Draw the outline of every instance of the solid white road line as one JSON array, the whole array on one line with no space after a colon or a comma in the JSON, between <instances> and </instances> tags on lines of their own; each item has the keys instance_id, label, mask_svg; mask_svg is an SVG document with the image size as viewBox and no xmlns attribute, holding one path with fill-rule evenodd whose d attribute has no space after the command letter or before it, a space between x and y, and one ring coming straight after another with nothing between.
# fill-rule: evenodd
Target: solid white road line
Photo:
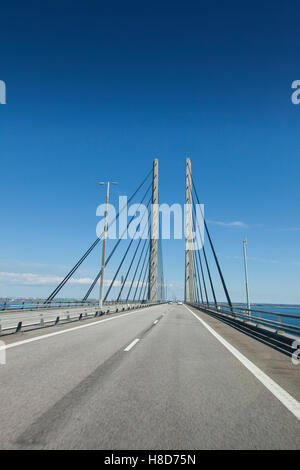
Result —
<instances>
[{"instance_id":1,"label":"solid white road line","mask_svg":"<svg viewBox=\"0 0 300 470\"><path fill-rule=\"evenodd\" d=\"M138 338L134 340L123 350L127 352L129 351L139 342L139 338Z\"/></svg>"},{"instance_id":2,"label":"solid white road line","mask_svg":"<svg viewBox=\"0 0 300 470\"><path fill-rule=\"evenodd\" d=\"M97 321L84 325L82 325L64 330L43 335L27 339L9 344L0 346L0 351L6 350L12 348L26 344L38 341L52 337L73 332L73 331L94 326L98 324L104 323L106 322L115 320L120 318L139 313L146 309L138 309L138 310L109 318ZM1 338L0 344L4 343L4 338Z\"/></svg>"},{"instance_id":3,"label":"solid white road line","mask_svg":"<svg viewBox=\"0 0 300 470\"><path fill-rule=\"evenodd\" d=\"M247 368L280 402L300 421L300 403L287 392L260 369L220 335L204 321L185 305L186 308L209 332Z\"/></svg>"}]
</instances>

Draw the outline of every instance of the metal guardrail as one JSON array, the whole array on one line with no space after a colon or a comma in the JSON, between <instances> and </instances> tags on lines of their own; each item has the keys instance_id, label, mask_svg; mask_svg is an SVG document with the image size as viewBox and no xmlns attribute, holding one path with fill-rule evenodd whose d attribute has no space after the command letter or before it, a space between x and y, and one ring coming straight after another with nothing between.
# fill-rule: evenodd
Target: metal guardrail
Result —
<instances>
[{"instance_id":1,"label":"metal guardrail","mask_svg":"<svg viewBox=\"0 0 300 470\"><path fill-rule=\"evenodd\" d=\"M206 311L223 315L246 322L252 323L256 326L263 326L271 329L278 333L288 333L296 336L300 336L300 316L290 314L266 311L233 306L232 308L228 305L221 304L217 306L198 303L190 303L195 307Z\"/></svg>"},{"instance_id":2,"label":"metal guardrail","mask_svg":"<svg viewBox=\"0 0 300 470\"><path fill-rule=\"evenodd\" d=\"M52 313L53 317L49 317L50 312L49 311L37 313L35 317L31 319L20 317L16 320L15 326L10 326L3 328L0 321L0 336L9 332L19 332L25 328L37 327L42 328L48 326L56 326L57 324L66 323L78 320L90 319L94 317L111 314L124 312L149 307L160 304L160 302L137 302L133 303L117 302L107 302L105 308L100 309L96 302L93 307L89 306L85 308L71 311L64 309L62 311L59 315ZM115 308L107 308L110 306L115 306Z\"/></svg>"},{"instance_id":3,"label":"metal guardrail","mask_svg":"<svg viewBox=\"0 0 300 470\"><path fill-rule=\"evenodd\" d=\"M0 302L0 312L12 311L19 310L32 310L58 308L67 308L76 307L87 306L98 307L98 301L92 301L70 300L53 300L48 302L44 299L34 300L27 299L20 301L8 301ZM106 306L120 304L128 304L132 305L144 303L140 301L131 301L127 302L124 300L117 301L107 301L103 302L103 306Z\"/></svg>"}]
</instances>

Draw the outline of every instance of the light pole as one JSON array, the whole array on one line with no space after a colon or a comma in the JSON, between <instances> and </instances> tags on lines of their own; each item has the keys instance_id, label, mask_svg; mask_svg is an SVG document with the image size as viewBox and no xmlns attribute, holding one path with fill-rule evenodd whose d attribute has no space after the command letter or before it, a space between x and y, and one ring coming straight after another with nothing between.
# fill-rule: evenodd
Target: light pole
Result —
<instances>
[{"instance_id":1,"label":"light pole","mask_svg":"<svg viewBox=\"0 0 300 470\"><path fill-rule=\"evenodd\" d=\"M102 246L102 260L101 265L100 280L99 301L99 307L102 308L103 298L103 283L104 279L105 259L106 240L107 228L108 204L109 200L109 194L110 184L114 184L115 185L119 183L115 182L99 182L99 185L107 185L106 198L105 214L104 225L103 241Z\"/></svg>"},{"instance_id":2,"label":"light pole","mask_svg":"<svg viewBox=\"0 0 300 470\"><path fill-rule=\"evenodd\" d=\"M250 311L249 289L248 286L248 277L247 260L247 256L246 249L247 241L245 238L243 241L244 263L245 275L246 294L247 298L247 307ZM248 312L248 315L250 315L250 312Z\"/></svg>"}]
</instances>

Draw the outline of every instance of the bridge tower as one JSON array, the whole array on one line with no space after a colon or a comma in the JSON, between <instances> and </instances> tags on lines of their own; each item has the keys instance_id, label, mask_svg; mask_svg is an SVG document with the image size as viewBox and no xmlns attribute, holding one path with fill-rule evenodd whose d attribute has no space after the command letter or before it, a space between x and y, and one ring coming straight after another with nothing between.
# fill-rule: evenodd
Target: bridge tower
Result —
<instances>
[{"instance_id":1,"label":"bridge tower","mask_svg":"<svg viewBox=\"0 0 300 470\"><path fill-rule=\"evenodd\" d=\"M149 271L149 281L148 300L151 302L157 302L158 270L158 248L159 226L159 218L158 195L158 159L154 159L153 164L152 196L151 215L151 233L150 248Z\"/></svg>"},{"instance_id":2,"label":"bridge tower","mask_svg":"<svg viewBox=\"0 0 300 470\"><path fill-rule=\"evenodd\" d=\"M194 302L194 273L193 250L193 215L192 194L191 171L191 161L188 157L186 160L186 192L185 215L185 296L185 302Z\"/></svg>"}]
</instances>

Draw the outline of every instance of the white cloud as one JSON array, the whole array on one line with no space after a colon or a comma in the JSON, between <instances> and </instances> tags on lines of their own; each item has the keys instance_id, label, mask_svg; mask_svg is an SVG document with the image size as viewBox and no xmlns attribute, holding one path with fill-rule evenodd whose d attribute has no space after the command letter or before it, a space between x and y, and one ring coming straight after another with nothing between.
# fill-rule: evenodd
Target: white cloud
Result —
<instances>
[{"instance_id":1,"label":"white cloud","mask_svg":"<svg viewBox=\"0 0 300 470\"><path fill-rule=\"evenodd\" d=\"M56 285L60 283L63 279L63 277L50 275L43 275L31 273L4 272L0 272L0 282L4 284L17 285ZM69 279L68 284L77 285L90 285L95 280L92 278L85 277L83 278L73 278L73 277ZM113 287L121 287L121 281L119 280L115 280ZM103 284L107 287L111 284L112 280L106 279ZM126 281L125 286L127 287L131 285L131 281ZM133 285L134 288L138 284L137 281ZM142 284L140 281L140 287Z\"/></svg>"},{"instance_id":2,"label":"white cloud","mask_svg":"<svg viewBox=\"0 0 300 470\"><path fill-rule=\"evenodd\" d=\"M263 263L278 264L279 262L279 260L275 259L269 259L257 257L249 256L247 257L248 261L250 261ZM239 260L237 261L242 261L245 259L241 256L235 255L233 256L227 255L223 256L228 259Z\"/></svg>"},{"instance_id":3,"label":"white cloud","mask_svg":"<svg viewBox=\"0 0 300 470\"><path fill-rule=\"evenodd\" d=\"M11 284L34 285L39 285L56 284L60 283L63 279L63 277L51 275L43 275L31 273L6 272L0 272L0 282L3 282ZM72 278L68 281L73 284L89 284L94 280L90 278L83 278L75 279L77 278Z\"/></svg>"},{"instance_id":4,"label":"white cloud","mask_svg":"<svg viewBox=\"0 0 300 470\"><path fill-rule=\"evenodd\" d=\"M296 232L300 231L300 227L282 227L277 230L279 231L295 232Z\"/></svg>"},{"instance_id":5,"label":"white cloud","mask_svg":"<svg viewBox=\"0 0 300 470\"><path fill-rule=\"evenodd\" d=\"M249 227L248 226L248 225L241 221L236 221L228 222L218 221L208 220L207 222L211 224L227 227L245 228Z\"/></svg>"}]
</instances>

